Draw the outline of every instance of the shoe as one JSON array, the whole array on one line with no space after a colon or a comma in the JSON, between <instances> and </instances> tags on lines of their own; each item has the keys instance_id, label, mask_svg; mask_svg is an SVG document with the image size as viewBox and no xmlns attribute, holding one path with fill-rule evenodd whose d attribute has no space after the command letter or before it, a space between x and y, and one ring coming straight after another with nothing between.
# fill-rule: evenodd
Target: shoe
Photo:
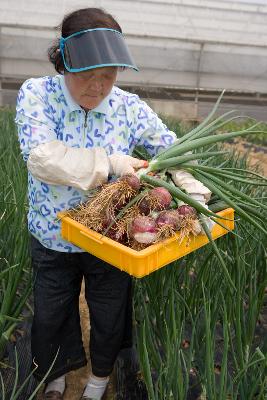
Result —
<instances>
[{"instance_id":1,"label":"shoe","mask_svg":"<svg viewBox=\"0 0 267 400\"><path fill-rule=\"evenodd\" d=\"M42 400L63 400L63 396L64 392L63 394L57 391L50 391L46 393L43 393L43 395Z\"/></svg>"}]
</instances>

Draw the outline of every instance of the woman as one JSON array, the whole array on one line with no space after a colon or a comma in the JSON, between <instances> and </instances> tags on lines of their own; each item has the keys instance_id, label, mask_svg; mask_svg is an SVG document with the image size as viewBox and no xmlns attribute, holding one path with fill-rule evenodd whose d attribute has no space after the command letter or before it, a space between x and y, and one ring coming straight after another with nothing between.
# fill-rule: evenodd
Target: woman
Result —
<instances>
[{"instance_id":1,"label":"woman","mask_svg":"<svg viewBox=\"0 0 267 400\"><path fill-rule=\"evenodd\" d=\"M43 399L63 400L66 373L86 365L86 359L82 341L79 316L79 297L82 279L85 279L85 296L89 307L91 328L90 335L90 354L92 369L82 399L101 399L105 390L118 353L123 348L131 347L131 277L61 238L60 233L60 223L57 219L58 212L72 207L85 200L89 190L107 181L110 175L120 176L131 173L144 166L144 161L129 156L136 145L143 145L153 155L176 140L175 134L170 132L154 112L136 95L128 93L114 86L119 69L130 68L137 69L125 44L120 27L113 17L101 9L89 8L73 12L65 17L61 25L62 37L49 51L50 60L59 74L25 81L18 95L16 120L21 150L29 172L29 203L28 224L32 237L32 261L34 273L34 316L32 330L32 356L37 365L36 378L42 379L57 354L54 366L46 381ZM201 184L181 171L177 171L172 173L175 181L204 204L210 192Z\"/></svg>"}]
</instances>

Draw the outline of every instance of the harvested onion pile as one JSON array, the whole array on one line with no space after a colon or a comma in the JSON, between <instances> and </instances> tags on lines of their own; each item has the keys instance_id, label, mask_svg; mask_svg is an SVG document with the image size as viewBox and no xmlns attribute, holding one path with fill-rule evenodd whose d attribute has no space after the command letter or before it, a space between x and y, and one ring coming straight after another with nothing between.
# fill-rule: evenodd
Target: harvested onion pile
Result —
<instances>
[{"instance_id":1,"label":"harvested onion pile","mask_svg":"<svg viewBox=\"0 0 267 400\"><path fill-rule=\"evenodd\" d=\"M68 211L68 215L73 219L87 227L105 235L114 240L137 250L140 250L152 244L172 236L178 231L180 232L180 240L192 233L197 236L201 231L201 226L198 220L196 210L192 207L186 204L179 206L173 202L172 196L166 188L160 186L153 188L149 185L140 183L139 179L134 175L127 175L122 177L114 182L103 185L91 199L80 205L75 209Z\"/></svg>"}]
</instances>

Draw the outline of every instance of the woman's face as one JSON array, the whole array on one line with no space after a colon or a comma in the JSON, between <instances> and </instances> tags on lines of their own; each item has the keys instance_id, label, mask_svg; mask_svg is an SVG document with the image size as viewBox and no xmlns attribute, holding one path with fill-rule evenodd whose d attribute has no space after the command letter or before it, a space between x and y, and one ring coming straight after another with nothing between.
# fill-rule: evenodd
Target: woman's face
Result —
<instances>
[{"instance_id":1,"label":"woman's face","mask_svg":"<svg viewBox=\"0 0 267 400\"><path fill-rule=\"evenodd\" d=\"M90 70L74 73L65 73L65 82L68 89L72 97L79 105L85 109L93 109L99 105L102 101L110 92L116 80L117 74L117 67L103 67L101 68L97 68Z\"/></svg>"}]
</instances>

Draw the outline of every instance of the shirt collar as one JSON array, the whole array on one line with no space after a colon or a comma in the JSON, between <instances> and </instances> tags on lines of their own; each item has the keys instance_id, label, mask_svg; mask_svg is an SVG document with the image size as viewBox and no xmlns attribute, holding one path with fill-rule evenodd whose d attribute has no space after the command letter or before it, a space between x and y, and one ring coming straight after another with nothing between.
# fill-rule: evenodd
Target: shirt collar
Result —
<instances>
[{"instance_id":1,"label":"shirt collar","mask_svg":"<svg viewBox=\"0 0 267 400\"><path fill-rule=\"evenodd\" d=\"M75 102L70 93L66 85L64 74L60 76L61 83L61 87L68 106L70 110L70 112L79 110L83 110L81 106ZM101 103L96 107L89 111L103 114L107 115L113 110L110 110L109 102L112 91L111 92L111 93L103 99Z\"/></svg>"}]
</instances>

